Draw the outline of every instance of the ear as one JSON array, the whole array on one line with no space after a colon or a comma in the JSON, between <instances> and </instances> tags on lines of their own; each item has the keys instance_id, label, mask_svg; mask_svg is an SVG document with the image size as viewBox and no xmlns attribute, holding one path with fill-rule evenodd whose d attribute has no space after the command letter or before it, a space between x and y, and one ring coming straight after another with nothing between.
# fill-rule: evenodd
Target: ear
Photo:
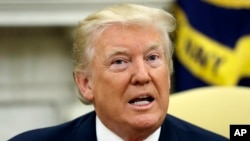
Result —
<instances>
[{"instance_id":1,"label":"ear","mask_svg":"<svg viewBox=\"0 0 250 141\"><path fill-rule=\"evenodd\" d=\"M94 97L92 91L92 86L91 81L89 75L88 75L83 72L75 72L74 75L75 81L78 87L79 91L80 91L82 96L86 99L90 101L93 101Z\"/></svg>"}]
</instances>

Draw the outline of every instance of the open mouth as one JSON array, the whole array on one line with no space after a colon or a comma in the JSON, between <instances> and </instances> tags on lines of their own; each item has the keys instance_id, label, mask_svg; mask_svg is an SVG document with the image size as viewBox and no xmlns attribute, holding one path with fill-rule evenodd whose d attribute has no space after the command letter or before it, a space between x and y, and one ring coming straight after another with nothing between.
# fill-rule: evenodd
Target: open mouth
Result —
<instances>
[{"instance_id":1,"label":"open mouth","mask_svg":"<svg viewBox=\"0 0 250 141\"><path fill-rule=\"evenodd\" d=\"M140 96L133 99L128 102L131 104L137 106L142 106L147 105L154 101L154 98L150 96L145 96L147 95L143 96Z\"/></svg>"}]
</instances>

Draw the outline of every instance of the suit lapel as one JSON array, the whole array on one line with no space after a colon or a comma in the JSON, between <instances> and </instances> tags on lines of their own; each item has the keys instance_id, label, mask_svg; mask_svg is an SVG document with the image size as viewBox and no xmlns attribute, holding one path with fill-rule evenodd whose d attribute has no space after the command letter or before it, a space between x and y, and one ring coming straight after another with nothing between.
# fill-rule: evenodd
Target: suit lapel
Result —
<instances>
[{"instance_id":1,"label":"suit lapel","mask_svg":"<svg viewBox=\"0 0 250 141\"><path fill-rule=\"evenodd\" d=\"M74 141L95 141L97 140L96 133L96 123L95 118L96 120L96 113L94 112L92 112L84 116L83 117L80 122L81 123L79 129L77 131L76 135L74 139Z\"/></svg>"},{"instance_id":2,"label":"suit lapel","mask_svg":"<svg viewBox=\"0 0 250 141\"><path fill-rule=\"evenodd\" d=\"M161 127L161 131L159 141L179 141L178 134L177 130L176 129L172 124L171 121L169 121L167 117L171 115L167 115Z\"/></svg>"}]
</instances>

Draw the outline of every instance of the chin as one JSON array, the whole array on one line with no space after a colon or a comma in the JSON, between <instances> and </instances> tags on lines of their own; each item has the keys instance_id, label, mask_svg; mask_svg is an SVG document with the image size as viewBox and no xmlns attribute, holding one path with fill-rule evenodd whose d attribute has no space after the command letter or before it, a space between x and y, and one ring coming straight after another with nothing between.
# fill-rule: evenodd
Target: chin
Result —
<instances>
[{"instance_id":1,"label":"chin","mask_svg":"<svg viewBox=\"0 0 250 141\"><path fill-rule=\"evenodd\" d=\"M148 114L138 115L134 117L134 121L133 126L135 126L135 127L143 129L148 128L152 128L159 127L162 123L164 119L165 116L163 117L155 113L151 113L153 114Z\"/></svg>"}]
</instances>

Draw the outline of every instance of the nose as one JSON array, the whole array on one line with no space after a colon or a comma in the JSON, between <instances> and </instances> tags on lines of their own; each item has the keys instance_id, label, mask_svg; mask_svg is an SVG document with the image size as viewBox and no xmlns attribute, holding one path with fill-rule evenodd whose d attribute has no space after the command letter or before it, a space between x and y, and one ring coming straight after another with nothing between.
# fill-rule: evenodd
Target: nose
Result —
<instances>
[{"instance_id":1,"label":"nose","mask_svg":"<svg viewBox=\"0 0 250 141\"><path fill-rule=\"evenodd\" d=\"M132 83L134 85L143 85L148 84L151 80L150 74L149 73L149 69L147 65L148 64L145 64L144 60L140 60L142 61L138 61L132 65L135 66L132 69L133 74L132 72L131 84Z\"/></svg>"}]
</instances>

